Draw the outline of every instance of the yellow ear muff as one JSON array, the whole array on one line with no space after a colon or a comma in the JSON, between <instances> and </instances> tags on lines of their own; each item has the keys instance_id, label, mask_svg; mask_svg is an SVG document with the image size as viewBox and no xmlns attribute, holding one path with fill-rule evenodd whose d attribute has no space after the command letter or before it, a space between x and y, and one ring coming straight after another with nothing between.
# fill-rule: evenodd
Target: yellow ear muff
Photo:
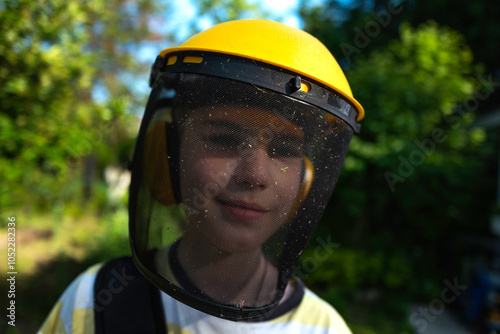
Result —
<instances>
[{"instance_id":1,"label":"yellow ear muff","mask_svg":"<svg viewBox=\"0 0 500 334\"><path fill-rule=\"evenodd\" d=\"M314 180L314 168L309 158L304 155L303 158L304 170L303 172L301 184L294 203L290 212L287 222L294 218L306 197L311 187Z\"/></svg>"},{"instance_id":2,"label":"yellow ear muff","mask_svg":"<svg viewBox=\"0 0 500 334\"><path fill-rule=\"evenodd\" d=\"M163 205L168 206L177 205L172 185L168 159L166 129L166 124L162 121L157 121L151 123L145 137L143 163L143 176L148 189L152 197L157 201Z\"/></svg>"}]
</instances>

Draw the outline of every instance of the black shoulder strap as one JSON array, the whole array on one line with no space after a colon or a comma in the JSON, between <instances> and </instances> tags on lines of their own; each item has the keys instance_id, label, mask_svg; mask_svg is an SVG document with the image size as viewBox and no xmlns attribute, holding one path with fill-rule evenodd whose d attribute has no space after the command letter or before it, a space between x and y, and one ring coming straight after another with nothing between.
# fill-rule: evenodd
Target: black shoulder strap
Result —
<instances>
[{"instance_id":1,"label":"black shoulder strap","mask_svg":"<svg viewBox=\"0 0 500 334\"><path fill-rule=\"evenodd\" d=\"M135 333L166 334L166 324L159 290L150 283L136 268L131 257L125 257L112 260L104 265L97 274L94 286L94 299L95 333L116 333L131 334Z\"/></svg>"}]
</instances>

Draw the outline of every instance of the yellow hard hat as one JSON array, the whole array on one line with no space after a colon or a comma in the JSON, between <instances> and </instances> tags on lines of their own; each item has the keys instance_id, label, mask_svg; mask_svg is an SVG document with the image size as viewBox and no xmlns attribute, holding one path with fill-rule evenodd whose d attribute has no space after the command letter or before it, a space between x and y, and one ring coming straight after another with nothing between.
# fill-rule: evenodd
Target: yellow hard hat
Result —
<instances>
[{"instance_id":1,"label":"yellow hard hat","mask_svg":"<svg viewBox=\"0 0 500 334\"><path fill-rule=\"evenodd\" d=\"M356 121L360 121L364 116L364 109L354 98L346 77L335 59L324 45L314 37L304 31L290 27L282 23L260 19L230 21L219 24L192 37L178 47L169 48L160 52L160 56L167 60L170 65L178 60L174 53L185 51L201 51L236 56L272 65L292 72L314 81L331 89L345 98L353 105L357 112ZM197 62L196 58L187 61Z\"/></svg>"}]
</instances>

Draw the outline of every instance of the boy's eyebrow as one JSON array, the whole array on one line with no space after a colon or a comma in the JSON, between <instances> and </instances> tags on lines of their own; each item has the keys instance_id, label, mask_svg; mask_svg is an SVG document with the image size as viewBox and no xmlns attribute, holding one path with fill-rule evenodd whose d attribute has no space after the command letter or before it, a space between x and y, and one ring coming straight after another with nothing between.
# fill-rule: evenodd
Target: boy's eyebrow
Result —
<instances>
[{"instance_id":1,"label":"boy's eyebrow","mask_svg":"<svg viewBox=\"0 0 500 334\"><path fill-rule=\"evenodd\" d=\"M231 130L237 132L241 132L245 133L250 130L246 127L233 122L227 120L217 119L212 119L208 120L202 121L202 125L215 126L223 127ZM303 133L299 134L298 133L278 132L273 132L273 138L281 141L294 142L304 142L304 137Z\"/></svg>"},{"instance_id":2,"label":"boy's eyebrow","mask_svg":"<svg viewBox=\"0 0 500 334\"><path fill-rule=\"evenodd\" d=\"M202 122L202 125L214 126L218 126L228 128L235 131L242 131L246 130L246 128L240 125L230 121L217 119L212 119L214 120L206 120Z\"/></svg>"},{"instance_id":3,"label":"boy's eyebrow","mask_svg":"<svg viewBox=\"0 0 500 334\"><path fill-rule=\"evenodd\" d=\"M304 141L304 137L303 135L288 133L276 133L275 136L275 138L281 141L290 142L298 142L303 143Z\"/></svg>"}]
</instances>

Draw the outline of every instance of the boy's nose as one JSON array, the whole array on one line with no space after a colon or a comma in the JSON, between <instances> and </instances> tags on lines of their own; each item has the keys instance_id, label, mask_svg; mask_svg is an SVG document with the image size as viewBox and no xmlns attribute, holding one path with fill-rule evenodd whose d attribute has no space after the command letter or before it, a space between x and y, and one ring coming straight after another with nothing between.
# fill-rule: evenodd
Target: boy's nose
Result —
<instances>
[{"instance_id":1,"label":"boy's nose","mask_svg":"<svg viewBox=\"0 0 500 334\"><path fill-rule=\"evenodd\" d=\"M237 169L235 170L236 182L238 185L247 189L257 188L261 189L265 189L270 185L271 179L271 175L270 170L272 162L265 147L260 146L256 147L248 148L243 151L239 161Z\"/></svg>"}]
</instances>

